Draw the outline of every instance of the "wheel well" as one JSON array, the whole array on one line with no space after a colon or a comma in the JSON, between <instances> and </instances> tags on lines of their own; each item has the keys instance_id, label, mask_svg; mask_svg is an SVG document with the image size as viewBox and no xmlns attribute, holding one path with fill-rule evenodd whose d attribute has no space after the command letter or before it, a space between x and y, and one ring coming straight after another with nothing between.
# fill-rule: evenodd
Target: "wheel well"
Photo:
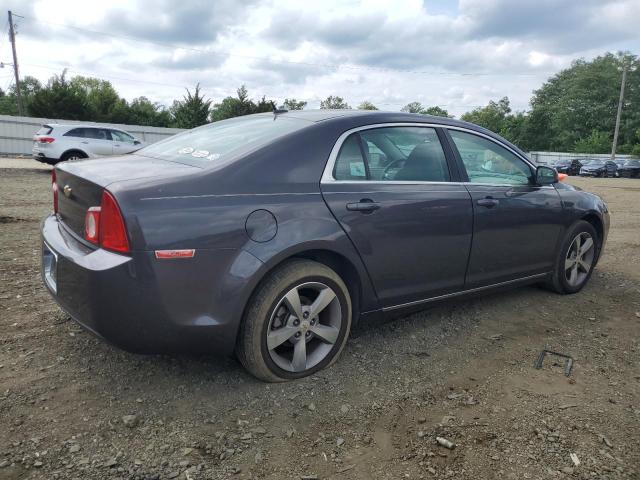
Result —
<instances>
[{"instance_id":1,"label":"wheel well","mask_svg":"<svg viewBox=\"0 0 640 480\"><path fill-rule=\"evenodd\" d=\"M83 158L87 158L88 156L86 153L81 150L77 149L71 149L64 152L63 153L60 157L61 158L69 154L74 153L80 154Z\"/></svg>"},{"instance_id":2,"label":"wheel well","mask_svg":"<svg viewBox=\"0 0 640 480\"><path fill-rule=\"evenodd\" d=\"M357 270L353 264L345 257L332 251L326 250L311 250L295 254L292 258L302 258L315 261L323 264L335 271L343 280L349 291L352 303L352 318L354 323L357 323L359 317L361 296L361 281Z\"/></svg>"},{"instance_id":3,"label":"wheel well","mask_svg":"<svg viewBox=\"0 0 640 480\"><path fill-rule=\"evenodd\" d=\"M586 221L592 225L596 231L598 238L598 244L602 246L602 241L604 237L604 228L601 219L594 213L590 213L581 218Z\"/></svg>"}]
</instances>

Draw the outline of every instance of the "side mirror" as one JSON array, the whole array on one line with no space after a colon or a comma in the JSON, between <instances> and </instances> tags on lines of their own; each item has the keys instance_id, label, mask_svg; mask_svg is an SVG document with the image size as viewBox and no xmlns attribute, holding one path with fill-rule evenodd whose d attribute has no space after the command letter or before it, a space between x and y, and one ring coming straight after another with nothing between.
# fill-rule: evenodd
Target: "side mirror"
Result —
<instances>
[{"instance_id":1,"label":"side mirror","mask_svg":"<svg viewBox=\"0 0 640 480\"><path fill-rule=\"evenodd\" d=\"M134 145L139 145L142 143L138 140L134 140Z\"/></svg>"},{"instance_id":2,"label":"side mirror","mask_svg":"<svg viewBox=\"0 0 640 480\"><path fill-rule=\"evenodd\" d=\"M558 182L559 180L558 173L556 169L546 166L538 166L536 169L535 179L537 185L550 185Z\"/></svg>"}]
</instances>

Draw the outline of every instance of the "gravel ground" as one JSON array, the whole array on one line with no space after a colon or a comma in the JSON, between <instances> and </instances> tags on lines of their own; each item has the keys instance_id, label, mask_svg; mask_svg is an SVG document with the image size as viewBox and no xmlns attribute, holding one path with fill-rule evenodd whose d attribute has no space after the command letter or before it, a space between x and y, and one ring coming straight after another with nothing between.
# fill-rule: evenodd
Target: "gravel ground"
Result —
<instances>
[{"instance_id":1,"label":"gravel ground","mask_svg":"<svg viewBox=\"0 0 640 480\"><path fill-rule=\"evenodd\" d=\"M39 273L39 221L50 209L49 173L35 169L0 169L0 479L301 479L496 478L519 479L562 478L603 479L640 477L640 180L570 178L571 182L602 195L612 209L612 226L606 251L588 287L576 296L559 296L533 286L468 300L459 300L386 323L358 326L337 365L311 378L286 384L268 385L254 380L232 359L179 356L140 356L121 352L86 333L56 306L41 284ZM543 347L572 355L575 361L570 379L563 375L562 362L549 357L540 371L532 365ZM456 444L452 449L437 444L437 436Z\"/></svg>"}]
</instances>

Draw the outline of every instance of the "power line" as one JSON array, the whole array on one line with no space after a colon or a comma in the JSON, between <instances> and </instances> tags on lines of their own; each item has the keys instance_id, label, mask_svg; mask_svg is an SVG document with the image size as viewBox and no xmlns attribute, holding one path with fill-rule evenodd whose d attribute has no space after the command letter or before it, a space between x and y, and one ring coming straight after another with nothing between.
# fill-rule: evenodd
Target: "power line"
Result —
<instances>
[{"instance_id":1,"label":"power line","mask_svg":"<svg viewBox=\"0 0 640 480\"><path fill-rule=\"evenodd\" d=\"M96 35L100 35L159 46L195 52L207 55L265 61L276 64L284 64L327 68L336 70L343 69L357 71L373 71L399 73L405 73L419 75L466 76L504 76L529 77L541 75L549 75L556 72L514 73L486 72L449 72L402 69L344 64L320 63L286 60L281 60L268 57L237 54L226 52L217 52L188 46L184 46L123 35L99 31L62 23L40 20L36 18L28 17L22 17L27 20L38 23L51 25L78 30Z\"/></svg>"}]
</instances>

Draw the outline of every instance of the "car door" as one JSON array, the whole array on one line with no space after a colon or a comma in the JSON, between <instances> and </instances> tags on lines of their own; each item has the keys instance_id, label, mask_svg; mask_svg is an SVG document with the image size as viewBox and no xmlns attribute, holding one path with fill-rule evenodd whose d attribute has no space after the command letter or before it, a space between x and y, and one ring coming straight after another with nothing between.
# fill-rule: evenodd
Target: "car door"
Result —
<instances>
[{"instance_id":1,"label":"car door","mask_svg":"<svg viewBox=\"0 0 640 480\"><path fill-rule=\"evenodd\" d=\"M91 153L97 156L105 156L113 154L113 141L109 129L92 127L88 127L84 130L86 131L86 136L85 140Z\"/></svg>"},{"instance_id":2,"label":"car door","mask_svg":"<svg viewBox=\"0 0 640 480\"><path fill-rule=\"evenodd\" d=\"M137 141L133 137L127 133L117 130L110 130L111 135L113 139L113 153L117 155L120 154L124 154L132 152L140 148L139 144L134 143Z\"/></svg>"},{"instance_id":3,"label":"car door","mask_svg":"<svg viewBox=\"0 0 640 480\"><path fill-rule=\"evenodd\" d=\"M469 194L461 183L455 182L457 171L451 171L436 128L402 124L393 126L365 127L343 134L334 147L321 183L322 194L328 206L357 249L369 273L383 308L390 308L457 291L462 289L471 242L473 212Z\"/></svg>"},{"instance_id":4,"label":"car door","mask_svg":"<svg viewBox=\"0 0 640 480\"><path fill-rule=\"evenodd\" d=\"M557 251L559 237L563 226L562 206L559 194L553 186L538 186L533 183L535 169L511 149L488 136L455 129L448 129L449 134L462 170L467 177L466 186L473 200L474 218L473 239L465 285L467 289L543 274L551 270Z\"/></svg>"}]
</instances>

